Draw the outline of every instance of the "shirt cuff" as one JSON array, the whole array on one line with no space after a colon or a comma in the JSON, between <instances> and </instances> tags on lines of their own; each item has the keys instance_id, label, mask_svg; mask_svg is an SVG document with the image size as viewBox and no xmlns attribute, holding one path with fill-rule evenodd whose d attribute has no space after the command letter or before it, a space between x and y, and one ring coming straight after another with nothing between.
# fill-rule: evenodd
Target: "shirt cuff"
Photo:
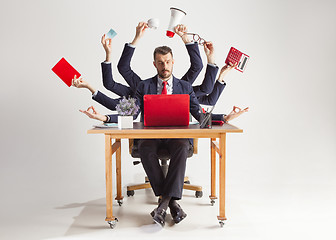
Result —
<instances>
[{"instance_id":1,"label":"shirt cuff","mask_svg":"<svg viewBox=\"0 0 336 240\"><path fill-rule=\"evenodd\" d=\"M223 113L222 119L224 123L228 123L227 122L224 117L228 115L224 114Z\"/></svg>"},{"instance_id":2,"label":"shirt cuff","mask_svg":"<svg viewBox=\"0 0 336 240\"><path fill-rule=\"evenodd\" d=\"M132 48L136 48L136 46L131 44L132 43L128 43L127 45Z\"/></svg>"},{"instance_id":3,"label":"shirt cuff","mask_svg":"<svg viewBox=\"0 0 336 240\"><path fill-rule=\"evenodd\" d=\"M92 94L92 98L95 98L98 93L98 90L97 90Z\"/></svg>"},{"instance_id":4,"label":"shirt cuff","mask_svg":"<svg viewBox=\"0 0 336 240\"><path fill-rule=\"evenodd\" d=\"M188 43L185 43L185 45L191 45L196 43L197 45L197 42L192 41Z\"/></svg>"},{"instance_id":5,"label":"shirt cuff","mask_svg":"<svg viewBox=\"0 0 336 240\"><path fill-rule=\"evenodd\" d=\"M217 68L217 65L216 64L208 63L207 62L208 65L213 67Z\"/></svg>"},{"instance_id":6,"label":"shirt cuff","mask_svg":"<svg viewBox=\"0 0 336 240\"><path fill-rule=\"evenodd\" d=\"M108 115L104 115L108 118L107 119L105 122L106 123L110 121L110 117Z\"/></svg>"},{"instance_id":7,"label":"shirt cuff","mask_svg":"<svg viewBox=\"0 0 336 240\"><path fill-rule=\"evenodd\" d=\"M227 83L224 81L220 81L218 78L217 80L219 83L224 85L225 84Z\"/></svg>"},{"instance_id":8,"label":"shirt cuff","mask_svg":"<svg viewBox=\"0 0 336 240\"><path fill-rule=\"evenodd\" d=\"M107 64L111 64L111 62L105 61L101 63Z\"/></svg>"}]
</instances>

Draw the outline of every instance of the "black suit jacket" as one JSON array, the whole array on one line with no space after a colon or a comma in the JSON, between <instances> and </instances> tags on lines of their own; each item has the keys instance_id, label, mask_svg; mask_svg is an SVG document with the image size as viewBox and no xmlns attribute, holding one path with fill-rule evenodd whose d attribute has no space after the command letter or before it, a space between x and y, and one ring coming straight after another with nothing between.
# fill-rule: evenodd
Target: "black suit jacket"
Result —
<instances>
[{"instance_id":1,"label":"black suit jacket","mask_svg":"<svg viewBox=\"0 0 336 240\"><path fill-rule=\"evenodd\" d=\"M135 92L138 85L142 80L132 69L130 65L131 60L134 54L135 48L131 47L126 43L125 45L117 66L119 72L123 77L133 91ZM202 62L197 42L193 44L186 45L187 50L190 58L190 67L186 73L181 79L186 81L192 84L196 79L203 67ZM205 86L202 88L211 88L212 90L213 85L212 86Z\"/></svg>"},{"instance_id":2,"label":"black suit jacket","mask_svg":"<svg viewBox=\"0 0 336 240\"><path fill-rule=\"evenodd\" d=\"M173 78L173 94L188 94L190 97L190 113L193 115L195 119L199 120L200 118L200 112L199 114L200 107L197 99L190 83L181 80L174 77ZM141 121L143 121L143 96L149 94L157 94L157 80L158 82L157 75L151 78L140 82L137 88L136 94L135 95L137 102L137 103L140 107L141 113Z\"/></svg>"}]
</instances>

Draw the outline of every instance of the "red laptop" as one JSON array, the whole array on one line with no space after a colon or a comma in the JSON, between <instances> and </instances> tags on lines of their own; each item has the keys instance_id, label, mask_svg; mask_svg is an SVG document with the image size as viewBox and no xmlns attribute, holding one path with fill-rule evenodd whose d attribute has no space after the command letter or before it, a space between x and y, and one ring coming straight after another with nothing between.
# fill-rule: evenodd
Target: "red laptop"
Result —
<instances>
[{"instance_id":1,"label":"red laptop","mask_svg":"<svg viewBox=\"0 0 336 240\"><path fill-rule=\"evenodd\" d=\"M161 94L163 95L144 95L144 126L189 126L189 94L175 94L167 95Z\"/></svg>"}]
</instances>

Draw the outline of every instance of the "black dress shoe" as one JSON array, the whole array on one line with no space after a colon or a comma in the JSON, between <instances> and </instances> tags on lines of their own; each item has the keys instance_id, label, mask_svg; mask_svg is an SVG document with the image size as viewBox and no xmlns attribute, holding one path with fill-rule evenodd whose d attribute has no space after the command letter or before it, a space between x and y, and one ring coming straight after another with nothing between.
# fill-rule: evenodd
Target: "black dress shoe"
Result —
<instances>
[{"instance_id":1,"label":"black dress shoe","mask_svg":"<svg viewBox=\"0 0 336 240\"><path fill-rule=\"evenodd\" d=\"M175 223L176 224L182 221L187 215L183 210L180 205L176 203L177 204L174 204L169 206L170 208L170 212L173 219Z\"/></svg>"},{"instance_id":2,"label":"black dress shoe","mask_svg":"<svg viewBox=\"0 0 336 240\"><path fill-rule=\"evenodd\" d=\"M162 227L164 227L165 223L166 211L165 209L159 209L159 210L156 208L150 213L155 223L156 223Z\"/></svg>"}]
</instances>

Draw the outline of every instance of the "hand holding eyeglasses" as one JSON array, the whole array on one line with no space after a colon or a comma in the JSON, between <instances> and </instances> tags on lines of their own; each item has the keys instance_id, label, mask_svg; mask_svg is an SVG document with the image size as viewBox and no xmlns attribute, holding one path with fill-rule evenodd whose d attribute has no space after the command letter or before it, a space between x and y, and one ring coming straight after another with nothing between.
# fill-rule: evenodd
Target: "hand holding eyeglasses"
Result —
<instances>
[{"instance_id":1,"label":"hand holding eyeglasses","mask_svg":"<svg viewBox=\"0 0 336 240\"><path fill-rule=\"evenodd\" d=\"M198 34L192 33L184 33L184 35L191 35L193 36L193 40L194 42L198 42L199 45L203 46L207 41L199 36Z\"/></svg>"}]
</instances>

